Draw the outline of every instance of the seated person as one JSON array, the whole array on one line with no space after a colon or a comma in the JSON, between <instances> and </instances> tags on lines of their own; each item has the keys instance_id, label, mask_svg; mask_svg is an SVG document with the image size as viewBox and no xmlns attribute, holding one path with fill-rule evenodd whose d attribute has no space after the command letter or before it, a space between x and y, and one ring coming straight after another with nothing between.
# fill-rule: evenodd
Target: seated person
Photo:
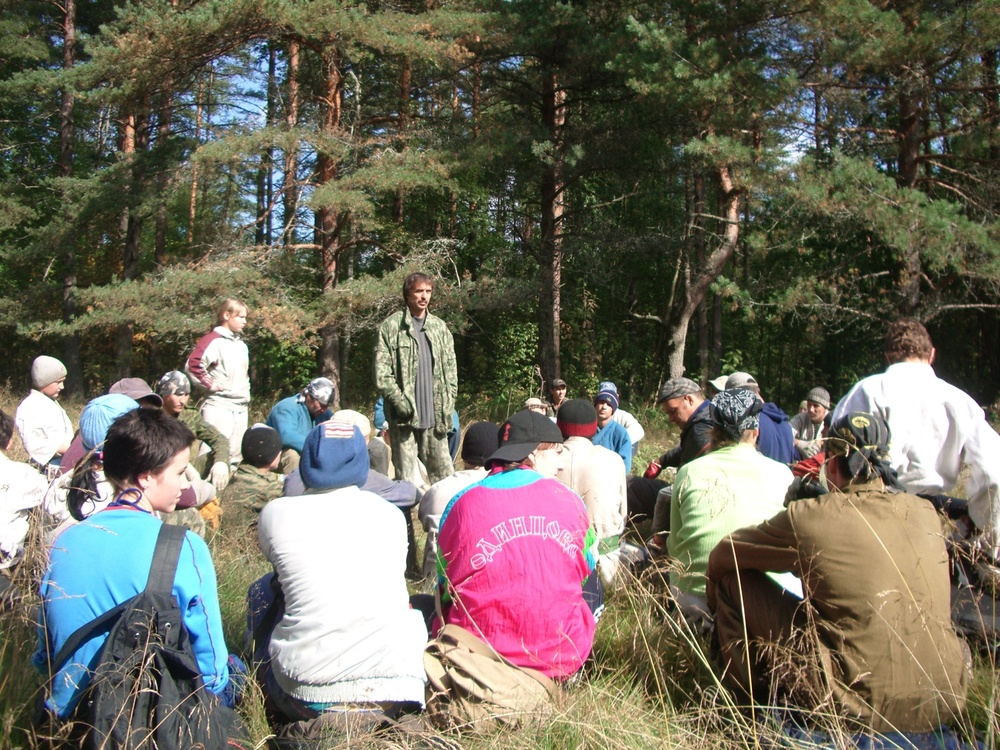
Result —
<instances>
[{"instance_id":1,"label":"seated person","mask_svg":"<svg viewBox=\"0 0 1000 750\"><path fill-rule=\"evenodd\" d=\"M584 584L595 580L596 538L581 498L554 478L561 464L563 435L549 418L526 409L512 415L500 428L499 447L487 460L489 476L455 495L442 515L438 539L438 594L445 623L455 624L477 636L516 666L535 669L554 679L566 679L578 671L591 651L595 629L595 617L584 596Z\"/></svg>"},{"instance_id":2,"label":"seated person","mask_svg":"<svg viewBox=\"0 0 1000 750\"><path fill-rule=\"evenodd\" d=\"M835 419L827 443L826 475L832 491L819 497L797 500L762 524L734 531L713 550L708 564L708 601L716 616L716 630L727 683L757 701L767 700L775 688L806 710L836 711L855 731L927 732L959 717L964 707L969 679L966 649L951 627L949 567L942 520L929 502L901 491L889 461L889 430L881 416L854 412ZM794 572L808 596L804 602L789 594L764 573Z\"/></svg>"},{"instance_id":3,"label":"seated person","mask_svg":"<svg viewBox=\"0 0 1000 750\"><path fill-rule=\"evenodd\" d=\"M266 424L276 430L281 435L283 450L279 467L280 473L287 475L297 467L305 439L315 426L330 419L332 415L328 407L334 399L334 385L332 381L323 377L314 379L297 394L281 400L272 408L266 420Z\"/></svg>"},{"instance_id":4,"label":"seated person","mask_svg":"<svg viewBox=\"0 0 1000 750\"><path fill-rule=\"evenodd\" d=\"M378 495L398 508L403 515L407 528L408 551L407 556L407 576L415 579L421 577L417 565L417 548L411 511L421 498L421 492L410 482L391 479L379 471L372 469L369 461L370 468L367 479L361 489ZM370 446L371 422L362 414L354 410L340 410L333 415L333 419L357 426L365 438L366 444ZM299 471L295 469L284 478L284 496L294 496L304 494L306 490Z\"/></svg>"},{"instance_id":5,"label":"seated person","mask_svg":"<svg viewBox=\"0 0 1000 750\"><path fill-rule=\"evenodd\" d=\"M69 449L73 436L73 429L67 413L58 402L58 398L65 386L67 371L62 362L52 357L41 355L34 360L30 369L32 388L27 397L20 402L15 413L15 423L31 465L50 480L57 475L62 454Z\"/></svg>"},{"instance_id":6,"label":"seated person","mask_svg":"<svg viewBox=\"0 0 1000 750\"><path fill-rule=\"evenodd\" d=\"M484 467L486 460L498 447L498 425L490 422L475 422L467 428L462 444L461 452L464 468L432 485L423 495L419 503L418 516L427 534L425 541L422 576L431 581L436 576L437 540L441 516L448 503L457 493L488 476Z\"/></svg>"},{"instance_id":7,"label":"seated person","mask_svg":"<svg viewBox=\"0 0 1000 750\"><path fill-rule=\"evenodd\" d=\"M763 455L785 464L790 464L795 461L794 440L788 416L774 403L764 401L758 381L751 374L744 372L735 372L729 376L721 376L710 382L718 391L740 389L748 390L756 394L761 402L759 417L760 424L757 447Z\"/></svg>"},{"instance_id":8,"label":"seated person","mask_svg":"<svg viewBox=\"0 0 1000 750\"><path fill-rule=\"evenodd\" d=\"M180 371L171 371L161 377L157 385L158 394L162 400L164 412L178 419L190 429L195 436L195 442L192 446L192 457L187 476L196 496L192 501L183 501L181 506L200 505L210 500L225 489L230 479L231 446L227 437L205 420L199 409L189 406L192 385L187 375Z\"/></svg>"},{"instance_id":9,"label":"seated person","mask_svg":"<svg viewBox=\"0 0 1000 750\"><path fill-rule=\"evenodd\" d=\"M613 415L618 409L619 401L616 393L611 391L600 391L593 401L597 415L597 431L592 439L593 444L605 447L621 456L625 466L627 475L631 472L632 456L631 440L627 431L622 425L613 420Z\"/></svg>"},{"instance_id":10,"label":"seated person","mask_svg":"<svg viewBox=\"0 0 1000 750\"><path fill-rule=\"evenodd\" d=\"M828 428L831 402L829 392L821 387L815 387L808 392L806 400L806 409L795 415L790 422L793 433L795 448L797 453L796 459L803 459L810 458L822 450L822 440L825 436Z\"/></svg>"},{"instance_id":11,"label":"seated person","mask_svg":"<svg viewBox=\"0 0 1000 750\"><path fill-rule=\"evenodd\" d=\"M106 507L114 499L115 489L105 476L103 468L103 447L109 427L117 418L141 406L131 398L122 394L108 394L91 400L85 407L80 417L81 457L69 473L61 475L49 485L45 495L43 506L48 516L45 521L49 524L45 541L50 542L65 528Z\"/></svg>"},{"instance_id":12,"label":"seated person","mask_svg":"<svg viewBox=\"0 0 1000 750\"><path fill-rule=\"evenodd\" d=\"M559 410L556 423L564 438L563 462L556 478L579 495L583 500L598 539L598 553L597 566L603 585L610 586L618 571L620 552L620 537L624 530L627 513L626 474L619 456L606 448L592 444L591 439L597 428L597 414L591 402L580 399L565 400Z\"/></svg>"},{"instance_id":13,"label":"seated person","mask_svg":"<svg viewBox=\"0 0 1000 750\"><path fill-rule=\"evenodd\" d=\"M736 529L765 520L781 510L793 476L788 467L760 454L756 447L761 406L759 398L750 390L736 389L722 392L713 397L711 411L713 421L712 448L709 453L690 462L678 470L670 506L670 530L667 539L667 551L679 567L670 573L670 584L682 613L692 624L704 628L710 620L706 604L706 571L709 555L722 538Z\"/></svg>"},{"instance_id":14,"label":"seated person","mask_svg":"<svg viewBox=\"0 0 1000 750\"><path fill-rule=\"evenodd\" d=\"M41 505L47 486L43 477L36 471L24 463L12 461L6 455L13 441L14 421L6 412L0 410L0 600L6 597L4 593L10 586L10 573L23 556L25 539L30 529L29 517L33 509Z\"/></svg>"},{"instance_id":15,"label":"seated person","mask_svg":"<svg viewBox=\"0 0 1000 750\"><path fill-rule=\"evenodd\" d=\"M984 580L1000 581L1000 437L988 421L982 407L968 394L937 376L933 366L937 353L926 327L914 319L904 318L892 322L887 328L883 352L889 367L884 372L861 379L840 401L834 411L834 420L851 411L878 413L887 421L893 437L889 459L905 491L927 497L952 492L960 485L967 500L969 518L979 533L974 539L978 551L984 553L976 574Z\"/></svg>"},{"instance_id":16,"label":"seated person","mask_svg":"<svg viewBox=\"0 0 1000 750\"><path fill-rule=\"evenodd\" d=\"M247 527L256 525L257 516L268 502L284 494L283 476L276 472L280 459L282 447L281 439L276 430L264 425L256 425L244 433L241 444L242 460L220 499L224 512L222 524L227 527Z\"/></svg>"},{"instance_id":17,"label":"seated person","mask_svg":"<svg viewBox=\"0 0 1000 750\"><path fill-rule=\"evenodd\" d=\"M114 382L108 389L108 394L122 394L136 401L143 408L162 408L163 402L160 396L152 391L148 384L140 378L127 378ZM71 471L82 458L87 451L83 446L82 437L79 431L74 436L69 448L61 457L59 469L59 474L63 475Z\"/></svg>"},{"instance_id":18,"label":"seated person","mask_svg":"<svg viewBox=\"0 0 1000 750\"><path fill-rule=\"evenodd\" d=\"M306 489L305 495L275 499L266 505L259 519L258 536L263 554L273 566L284 600L284 611L270 634L259 632L258 650L267 643L268 660L258 672L271 710L282 722L309 720L326 713L345 713L364 709L391 717L423 707L424 691L423 651L428 636L422 613L410 607L404 576L406 549L405 523L399 512L379 496L361 489L369 474L367 447L358 427L335 420L316 426L303 444L299 470ZM372 540L378 540L378 553L372 554Z\"/></svg>"},{"instance_id":19,"label":"seated person","mask_svg":"<svg viewBox=\"0 0 1000 750\"><path fill-rule=\"evenodd\" d=\"M658 478L662 470L669 467L676 469L707 452L711 442L712 422L710 414L710 402L706 400L701 385L687 378L679 377L667 381L660 390L656 402L670 420L680 431L679 444L649 464L641 477L629 476L628 481L628 505L630 519L652 517L655 546L662 548L669 525L669 505L672 488L668 483Z\"/></svg>"},{"instance_id":20,"label":"seated person","mask_svg":"<svg viewBox=\"0 0 1000 750\"><path fill-rule=\"evenodd\" d=\"M103 445L103 472L116 491L111 504L64 530L54 542L40 591L39 644L32 663L44 675L63 644L77 629L145 589L161 523L156 513L171 513L186 481L184 476L193 436L186 426L156 410L139 409L135 407L112 422ZM221 698L222 705L232 706L233 698L214 567L205 542L190 531L185 537L174 581L173 591L206 689ZM86 665L93 663L107 636L106 632L85 642L53 678L51 695L45 696L45 708L63 720L71 716L91 677Z\"/></svg>"},{"instance_id":21,"label":"seated person","mask_svg":"<svg viewBox=\"0 0 1000 750\"><path fill-rule=\"evenodd\" d=\"M540 398L534 397L529 397L524 403L523 407L544 415L548 415L548 407Z\"/></svg>"},{"instance_id":22,"label":"seated person","mask_svg":"<svg viewBox=\"0 0 1000 750\"><path fill-rule=\"evenodd\" d=\"M632 452L633 458L638 451L639 444L645 436L644 429L634 415L620 407L621 398L615 383L611 381L604 381L599 384L599 391L610 391L616 394L619 399L619 408L614 411L612 419L622 425L628 433L632 444Z\"/></svg>"}]
</instances>

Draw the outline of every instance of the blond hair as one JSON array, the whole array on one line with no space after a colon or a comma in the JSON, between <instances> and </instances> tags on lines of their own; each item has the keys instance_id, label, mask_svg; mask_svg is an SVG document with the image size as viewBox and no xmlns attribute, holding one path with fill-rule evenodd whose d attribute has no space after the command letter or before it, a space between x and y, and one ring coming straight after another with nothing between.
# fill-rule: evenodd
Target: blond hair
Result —
<instances>
[{"instance_id":1,"label":"blond hair","mask_svg":"<svg viewBox=\"0 0 1000 750\"><path fill-rule=\"evenodd\" d=\"M239 310L248 311L248 306L240 300L235 298L226 298L219 306L216 310L216 321L215 325L220 326L224 325L226 321L226 313L234 313Z\"/></svg>"}]
</instances>

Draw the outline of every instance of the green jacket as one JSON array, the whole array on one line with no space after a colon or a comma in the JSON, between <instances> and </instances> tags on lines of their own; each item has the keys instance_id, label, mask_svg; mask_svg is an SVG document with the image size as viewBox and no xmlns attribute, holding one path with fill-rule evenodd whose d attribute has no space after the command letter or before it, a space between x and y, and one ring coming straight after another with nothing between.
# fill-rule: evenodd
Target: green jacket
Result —
<instances>
[{"instance_id":1,"label":"green jacket","mask_svg":"<svg viewBox=\"0 0 1000 750\"><path fill-rule=\"evenodd\" d=\"M386 419L395 425L419 426L419 419L415 409L415 382L418 363L418 345L412 330L412 316L407 308L388 317L379 328L374 361L374 375L376 387L384 398ZM446 435L452 424L452 417L458 392L457 369L453 338L446 324L439 318L428 312L423 329L431 346L433 361L433 387L435 432Z\"/></svg>"},{"instance_id":2,"label":"green jacket","mask_svg":"<svg viewBox=\"0 0 1000 750\"><path fill-rule=\"evenodd\" d=\"M190 429L196 438L196 442L191 447L191 463L202 477L206 477L213 463L219 462L230 463L230 441L215 428L205 421L198 409L191 407L186 407L178 414L178 419ZM210 447L210 453L199 455L202 441Z\"/></svg>"}]
</instances>

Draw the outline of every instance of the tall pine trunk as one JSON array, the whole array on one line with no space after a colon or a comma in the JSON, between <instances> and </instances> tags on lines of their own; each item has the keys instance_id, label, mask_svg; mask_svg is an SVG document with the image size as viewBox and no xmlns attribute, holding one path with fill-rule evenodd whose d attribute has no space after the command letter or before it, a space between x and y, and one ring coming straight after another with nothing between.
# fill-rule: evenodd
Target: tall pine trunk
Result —
<instances>
[{"instance_id":1,"label":"tall pine trunk","mask_svg":"<svg viewBox=\"0 0 1000 750\"><path fill-rule=\"evenodd\" d=\"M59 175L66 180L72 176L74 156L74 95L67 85L61 90L60 111L60 144ZM68 238L64 240L62 299L62 318L67 324L73 321L77 313L76 295L77 279L75 238ZM78 334L69 334L63 337L62 348L63 362L67 369L66 392L68 396L83 396L83 374L80 342ZM74 67L76 43L76 0L64 0L63 33L63 69L67 73Z\"/></svg>"},{"instance_id":2,"label":"tall pine trunk","mask_svg":"<svg viewBox=\"0 0 1000 750\"><path fill-rule=\"evenodd\" d=\"M561 280L563 253L563 225L565 188L564 177L564 130L566 122L566 92L560 87L557 74L551 73L544 78L542 96L542 117L552 145L548 160L542 167L540 233L538 257L539 269L538 336L538 357L543 377L547 383L561 376L561 346L560 337L561 315Z\"/></svg>"}]
</instances>

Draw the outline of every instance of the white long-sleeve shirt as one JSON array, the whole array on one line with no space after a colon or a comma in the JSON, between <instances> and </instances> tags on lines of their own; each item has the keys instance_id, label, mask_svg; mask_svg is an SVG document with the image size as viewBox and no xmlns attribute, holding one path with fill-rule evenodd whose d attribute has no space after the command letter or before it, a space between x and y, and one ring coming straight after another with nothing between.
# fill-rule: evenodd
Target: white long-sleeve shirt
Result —
<instances>
[{"instance_id":1,"label":"white long-sleeve shirt","mask_svg":"<svg viewBox=\"0 0 1000 750\"><path fill-rule=\"evenodd\" d=\"M871 376L858 382L838 404L833 416L834 422L847 412L879 412L888 423L891 435L890 460L902 485L911 493L947 493L955 487L962 465L967 464L972 470L965 487L972 519L980 529L992 531L995 541L1000 530L1000 436L987 422L982 408L965 392L938 378L929 364L917 362L904 362L890 365L884 373Z\"/></svg>"}]
</instances>

